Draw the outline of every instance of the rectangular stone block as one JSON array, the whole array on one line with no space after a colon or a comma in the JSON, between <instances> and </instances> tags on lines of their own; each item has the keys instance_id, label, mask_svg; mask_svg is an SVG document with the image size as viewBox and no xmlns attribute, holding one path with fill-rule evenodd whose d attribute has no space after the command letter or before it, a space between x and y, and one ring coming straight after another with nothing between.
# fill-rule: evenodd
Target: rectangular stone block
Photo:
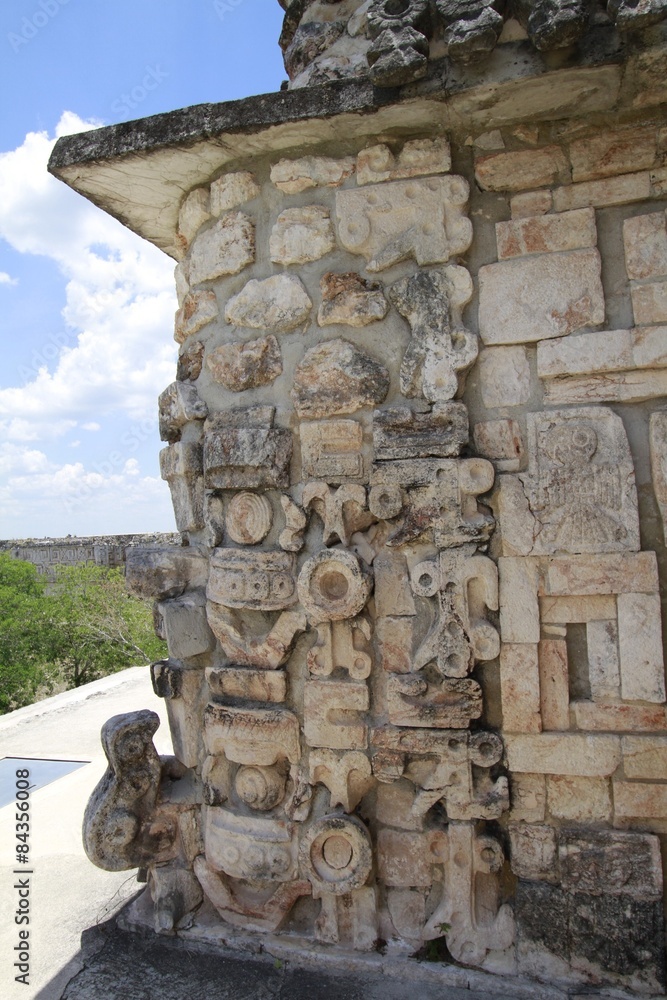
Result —
<instances>
[{"instance_id":1,"label":"rectangular stone block","mask_svg":"<svg viewBox=\"0 0 667 1000\"><path fill-rule=\"evenodd\" d=\"M547 779L548 801L550 814L557 818L574 822L609 822L612 814L611 789L608 779L592 777L580 777L551 775Z\"/></svg>"},{"instance_id":2,"label":"rectangular stone block","mask_svg":"<svg viewBox=\"0 0 667 1000\"><path fill-rule=\"evenodd\" d=\"M513 775L510 789L511 803L510 819L514 822L538 823L544 821L546 806L546 777L541 774L524 774L518 773Z\"/></svg>"},{"instance_id":3,"label":"rectangular stone block","mask_svg":"<svg viewBox=\"0 0 667 1000\"><path fill-rule=\"evenodd\" d=\"M587 735L576 733L543 733L538 735L508 735L505 739L509 770L521 772L582 776L605 777L613 774L621 761L620 737L612 735Z\"/></svg>"},{"instance_id":4,"label":"rectangular stone block","mask_svg":"<svg viewBox=\"0 0 667 1000\"><path fill-rule=\"evenodd\" d=\"M614 812L615 820L636 819L667 819L667 783L651 783L616 781L613 784Z\"/></svg>"},{"instance_id":5,"label":"rectangular stone block","mask_svg":"<svg viewBox=\"0 0 667 1000\"><path fill-rule=\"evenodd\" d=\"M625 732L648 731L663 731L667 729L667 715L663 707L625 704L619 703L598 703L584 701L571 703L577 728L587 731Z\"/></svg>"},{"instance_id":6,"label":"rectangular stone block","mask_svg":"<svg viewBox=\"0 0 667 1000\"><path fill-rule=\"evenodd\" d=\"M302 422L300 428L302 464L302 472L305 477L324 480L332 484L363 478L363 460L362 456L363 430L359 421L343 419L339 420L333 419L325 421Z\"/></svg>"},{"instance_id":7,"label":"rectangular stone block","mask_svg":"<svg viewBox=\"0 0 667 1000\"><path fill-rule=\"evenodd\" d=\"M631 896L641 899L661 898L663 885L662 864L658 837L643 833L608 831L592 831L585 833L563 829L560 836L559 857L562 885L569 892L586 892L595 895L616 895Z\"/></svg>"},{"instance_id":8,"label":"rectangular stone block","mask_svg":"<svg viewBox=\"0 0 667 1000\"><path fill-rule=\"evenodd\" d=\"M631 285L631 295L635 324L642 325L667 323L667 281L659 281L654 283L635 285Z\"/></svg>"},{"instance_id":9,"label":"rectangular stone block","mask_svg":"<svg viewBox=\"0 0 667 1000\"><path fill-rule=\"evenodd\" d=\"M540 599L540 616L542 624L554 623L559 624L594 622L616 618L616 601L614 596L600 596L577 597L544 597Z\"/></svg>"},{"instance_id":10,"label":"rectangular stone block","mask_svg":"<svg viewBox=\"0 0 667 1000\"><path fill-rule=\"evenodd\" d=\"M625 371L635 368L667 367L667 327L650 327L643 329L604 331L540 342L537 347L537 370L540 378L551 378L603 372Z\"/></svg>"},{"instance_id":11,"label":"rectangular stone block","mask_svg":"<svg viewBox=\"0 0 667 1000\"><path fill-rule=\"evenodd\" d=\"M588 621L586 632L590 690L593 701L613 700L620 695L620 670L618 646L618 628L615 614L607 620Z\"/></svg>"},{"instance_id":12,"label":"rectangular stone block","mask_svg":"<svg viewBox=\"0 0 667 1000\"><path fill-rule=\"evenodd\" d=\"M509 830L511 849L511 865L513 873L521 878L544 882L559 883L557 830L547 825L510 824Z\"/></svg>"},{"instance_id":13,"label":"rectangular stone block","mask_svg":"<svg viewBox=\"0 0 667 1000\"><path fill-rule=\"evenodd\" d=\"M438 173L447 173L451 168L451 153L449 143L445 137L438 137L434 139L419 139L406 142L398 154L394 155L387 145L381 144L363 149L357 156L356 165L356 179L358 185L362 185Z\"/></svg>"},{"instance_id":14,"label":"rectangular stone block","mask_svg":"<svg viewBox=\"0 0 667 1000\"><path fill-rule=\"evenodd\" d=\"M367 685L362 682L331 680L308 680L304 687L304 722L303 727L306 743L311 747L358 750L365 749L367 745L367 726L362 715L369 709L369 694Z\"/></svg>"},{"instance_id":15,"label":"rectangular stone block","mask_svg":"<svg viewBox=\"0 0 667 1000\"><path fill-rule=\"evenodd\" d=\"M296 556L291 552L227 548L217 548L212 551L207 596L209 600L227 607L266 611L276 611L290 606L296 602Z\"/></svg>"},{"instance_id":16,"label":"rectangular stone block","mask_svg":"<svg viewBox=\"0 0 667 1000\"><path fill-rule=\"evenodd\" d=\"M532 149L491 154L475 159L475 178L482 189L492 191L522 191L537 187L548 186L569 179L569 166L566 156L558 146L549 146L539 149Z\"/></svg>"},{"instance_id":17,"label":"rectangular stone block","mask_svg":"<svg viewBox=\"0 0 667 1000\"><path fill-rule=\"evenodd\" d=\"M170 656L178 660L200 655L213 649L215 645L215 638L208 625L203 595L186 595L162 603L158 606L162 621Z\"/></svg>"},{"instance_id":18,"label":"rectangular stone block","mask_svg":"<svg viewBox=\"0 0 667 1000\"><path fill-rule=\"evenodd\" d=\"M476 452L486 458L494 460L496 467L501 471L515 471L519 470L524 451L524 443L520 425L517 421L509 419L501 419L492 421L486 421L475 424L473 432L473 439Z\"/></svg>"},{"instance_id":19,"label":"rectangular stone block","mask_svg":"<svg viewBox=\"0 0 667 1000\"><path fill-rule=\"evenodd\" d=\"M287 693L287 683L285 671L255 669L244 667L212 668L207 671L207 680L212 694L223 698L238 698L247 700L280 703L285 701Z\"/></svg>"},{"instance_id":20,"label":"rectangular stone block","mask_svg":"<svg viewBox=\"0 0 667 1000\"><path fill-rule=\"evenodd\" d=\"M552 207L552 193L548 190L539 190L537 191L525 192L517 194L511 197L510 201L511 219L522 219L545 214L551 211Z\"/></svg>"},{"instance_id":21,"label":"rectangular stone block","mask_svg":"<svg viewBox=\"0 0 667 1000\"><path fill-rule=\"evenodd\" d=\"M413 617L383 617L377 619L375 631L378 645L379 656L383 669L391 673L399 673L406 674L412 672L413 622Z\"/></svg>"},{"instance_id":22,"label":"rectangular stone block","mask_svg":"<svg viewBox=\"0 0 667 1000\"><path fill-rule=\"evenodd\" d=\"M599 180L588 181L557 188L553 191L553 206L556 213L589 206L599 208L646 200L651 197L651 189L650 176L648 170Z\"/></svg>"},{"instance_id":23,"label":"rectangular stone block","mask_svg":"<svg viewBox=\"0 0 667 1000\"><path fill-rule=\"evenodd\" d=\"M597 245L597 233L594 208L584 208L568 212L533 216L528 218L497 223L495 228L499 260L532 254L566 251L592 247Z\"/></svg>"},{"instance_id":24,"label":"rectangular stone block","mask_svg":"<svg viewBox=\"0 0 667 1000\"><path fill-rule=\"evenodd\" d=\"M643 280L667 277L667 217L665 211L637 216L625 220L623 224L623 234L627 275L632 280Z\"/></svg>"},{"instance_id":25,"label":"rectangular stone block","mask_svg":"<svg viewBox=\"0 0 667 1000\"><path fill-rule=\"evenodd\" d=\"M258 406L235 410L229 410L217 413L207 419L205 425L204 452L204 469L206 486L210 488L239 489L265 487L286 488L289 484L289 473L292 450L292 431L286 428L273 428L274 407Z\"/></svg>"},{"instance_id":26,"label":"rectangular stone block","mask_svg":"<svg viewBox=\"0 0 667 1000\"><path fill-rule=\"evenodd\" d=\"M391 886L431 886L433 879L432 867L435 859L431 852L428 837L422 833L397 831L383 828L378 835L378 875L385 884Z\"/></svg>"},{"instance_id":27,"label":"rectangular stone block","mask_svg":"<svg viewBox=\"0 0 667 1000\"><path fill-rule=\"evenodd\" d=\"M543 581L543 595L548 596L573 595L605 595L629 593L656 593L659 587L656 554L650 551L634 553L613 553L597 555L579 555L549 558Z\"/></svg>"},{"instance_id":28,"label":"rectangular stone block","mask_svg":"<svg viewBox=\"0 0 667 1000\"><path fill-rule=\"evenodd\" d=\"M452 401L436 405L431 413L418 413L407 407L394 407L375 411L373 415L373 441L375 461L436 457L457 457L468 442L469 433L467 408L463 403Z\"/></svg>"},{"instance_id":29,"label":"rectangular stone block","mask_svg":"<svg viewBox=\"0 0 667 1000\"><path fill-rule=\"evenodd\" d=\"M625 777L629 779L638 779L667 781L667 736L624 736L622 740L622 747Z\"/></svg>"},{"instance_id":30,"label":"rectangular stone block","mask_svg":"<svg viewBox=\"0 0 667 1000\"><path fill-rule=\"evenodd\" d=\"M293 763L297 763L301 755L299 718L287 709L278 708L262 709L240 708L209 703L204 714L204 725L206 749L213 756L223 754L231 761L241 764L252 764L260 766L270 766L283 756Z\"/></svg>"},{"instance_id":31,"label":"rectangular stone block","mask_svg":"<svg viewBox=\"0 0 667 1000\"><path fill-rule=\"evenodd\" d=\"M478 367L484 406L489 409L501 407L522 405L528 401L532 391L530 370L526 350L523 346L516 345L501 347L492 347L482 351L478 360Z\"/></svg>"},{"instance_id":32,"label":"rectangular stone block","mask_svg":"<svg viewBox=\"0 0 667 1000\"><path fill-rule=\"evenodd\" d=\"M451 679L429 682L421 675L400 675L394 674L387 677L387 709L390 723L395 726L426 728L459 729L468 727L472 719L479 718L482 712L482 691L477 683L469 679Z\"/></svg>"},{"instance_id":33,"label":"rectangular stone block","mask_svg":"<svg viewBox=\"0 0 667 1000\"><path fill-rule=\"evenodd\" d=\"M542 726L545 731L565 731L569 729L569 691L568 658L566 642L562 639L542 639L538 645L540 696Z\"/></svg>"},{"instance_id":34,"label":"rectangular stone block","mask_svg":"<svg viewBox=\"0 0 667 1000\"><path fill-rule=\"evenodd\" d=\"M498 560L500 591L500 612L501 634L503 641L507 643L537 643L540 638L540 625L538 596L539 580L537 560L517 557L503 557Z\"/></svg>"},{"instance_id":35,"label":"rectangular stone block","mask_svg":"<svg viewBox=\"0 0 667 1000\"><path fill-rule=\"evenodd\" d=\"M625 701L642 700L659 703L665 702L665 681L662 640L661 605L659 593L623 593L618 596L618 634L622 696Z\"/></svg>"},{"instance_id":36,"label":"rectangular stone block","mask_svg":"<svg viewBox=\"0 0 667 1000\"><path fill-rule=\"evenodd\" d=\"M654 166L657 153L657 135L655 127L611 131L572 142L569 147L569 154L572 165L572 177L575 182L586 181L606 177L613 177L633 171L648 169Z\"/></svg>"},{"instance_id":37,"label":"rectangular stone block","mask_svg":"<svg viewBox=\"0 0 667 1000\"><path fill-rule=\"evenodd\" d=\"M582 327L601 325L605 317L605 305L600 273L600 257L597 250L588 249L508 260L482 267L479 272L480 294L479 314L480 336L485 344L508 344L537 341L566 335ZM539 288L539 297L532 293ZM526 304L530 299L530 309Z\"/></svg>"},{"instance_id":38,"label":"rectangular stone block","mask_svg":"<svg viewBox=\"0 0 667 1000\"><path fill-rule=\"evenodd\" d=\"M649 442L651 462L651 470L653 489L663 523L663 537L667 543L667 410L656 410L651 414L649 424Z\"/></svg>"},{"instance_id":39,"label":"rectangular stone block","mask_svg":"<svg viewBox=\"0 0 667 1000\"><path fill-rule=\"evenodd\" d=\"M537 645L531 644L514 644L504 643L501 648L500 661L500 674L503 727L503 732L538 733L542 731L542 721L540 715L540 680Z\"/></svg>"},{"instance_id":40,"label":"rectangular stone block","mask_svg":"<svg viewBox=\"0 0 667 1000\"><path fill-rule=\"evenodd\" d=\"M667 369L652 371L647 369L616 373L611 373L554 379L544 383L544 402L553 405L565 405L581 403L602 402L616 403L635 402L661 397L667 394Z\"/></svg>"}]
</instances>

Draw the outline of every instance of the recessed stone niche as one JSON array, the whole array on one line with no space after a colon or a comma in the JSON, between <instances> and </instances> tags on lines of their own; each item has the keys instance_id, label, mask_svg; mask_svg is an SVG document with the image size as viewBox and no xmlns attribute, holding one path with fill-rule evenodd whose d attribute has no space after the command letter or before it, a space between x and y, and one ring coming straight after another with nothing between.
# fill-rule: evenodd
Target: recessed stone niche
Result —
<instances>
[{"instance_id":1,"label":"recessed stone niche","mask_svg":"<svg viewBox=\"0 0 667 1000\"><path fill-rule=\"evenodd\" d=\"M123 918L127 925L284 955L380 952L406 969L434 938L457 964L513 978L499 989L530 995L529 980L547 980L555 996L593 986L655 994L664 987L662 851L667 830L667 729L659 578L665 571L667 328L667 144L664 5L601 8L533 2L504 18L502 5L480 3L464 13L443 1L289 4L282 41L293 90L60 139L50 170L175 258L179 306L174 329L181 353L175 382L160 396L161 471L170 488L183 546L134 547L127 556L128 586L156 602L156 625L169 644L169 658L151 667L155 690L166 700L175 757L160 760L152 744L158 717L144 710L109 720L101 735L110 766L87 807L84 844L92 862L112 870L140 867L149 885ZM455 982L447 963L436 966L444 984Z\"/></svg>"}]
</instances>

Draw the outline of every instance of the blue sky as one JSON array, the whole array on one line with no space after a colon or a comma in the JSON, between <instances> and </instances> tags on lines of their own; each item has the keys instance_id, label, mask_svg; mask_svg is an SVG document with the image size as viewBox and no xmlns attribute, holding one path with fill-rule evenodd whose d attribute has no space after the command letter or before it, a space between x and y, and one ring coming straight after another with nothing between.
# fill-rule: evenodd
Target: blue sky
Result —
<instances>
[{"instance_id":1,"label":"blue sky","mask_svg":"<svg viewBox=\"0 0 667 1000\"><path fill-rule=\"evenodd\" d=\"M278 89L285 75L277 42L283 13L277 0L48 0L6 0L0 7L0 361L0 538L174 530L169 493L158 472L157 395L173 378L176 348L173 338L173 262L47 174L46 163L56 136L200 103L230 100Z\"/></svg>"}]
</instances>

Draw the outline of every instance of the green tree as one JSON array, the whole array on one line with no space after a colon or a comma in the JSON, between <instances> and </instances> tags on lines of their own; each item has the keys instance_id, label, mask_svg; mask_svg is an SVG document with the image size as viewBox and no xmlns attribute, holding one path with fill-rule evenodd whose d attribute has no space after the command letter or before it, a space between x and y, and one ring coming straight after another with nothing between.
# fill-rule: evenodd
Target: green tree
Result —
<instances>
[{"instance_id":1,"label":"green tree","mask_svg":"<svg viewBox=\"0 0 667 1000\"><path fill-rule=\"evenodd\" d=\"M51 679L47 667L49 656L49 622L48 601L45 595L46 581L39 575L35 566L28 562L16 559L5 553L0 553L0 714L33 702L41 686L49 687Z\"/></svg>"}]
</instances>

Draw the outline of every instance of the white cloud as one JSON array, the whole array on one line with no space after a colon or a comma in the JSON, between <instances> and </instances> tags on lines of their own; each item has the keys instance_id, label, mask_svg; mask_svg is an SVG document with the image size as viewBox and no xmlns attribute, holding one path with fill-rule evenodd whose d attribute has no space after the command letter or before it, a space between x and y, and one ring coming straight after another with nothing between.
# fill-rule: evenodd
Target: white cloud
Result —
<instances>
[{"instance_id":1,"label":"white cloud","mask_svg":"<svg viewBox=\"0 0 667 1000\"><path fill-rule=\"evenodd\" d=\"M12 277L6 272L0 271L0 285L5 285L10 286L18 284L18 279Z\"/></svg>"},{"instance_id":2,"label":"white cloud","mask_svg":"<svg viewBox=\"0 0 667 1000\"><path fill-rule=\"evenodd\" d=\"M94 421L90 421L81 424L81 429L91 432L95 432L101 430L101 425Z\"/></svg>"}]
</instances>

